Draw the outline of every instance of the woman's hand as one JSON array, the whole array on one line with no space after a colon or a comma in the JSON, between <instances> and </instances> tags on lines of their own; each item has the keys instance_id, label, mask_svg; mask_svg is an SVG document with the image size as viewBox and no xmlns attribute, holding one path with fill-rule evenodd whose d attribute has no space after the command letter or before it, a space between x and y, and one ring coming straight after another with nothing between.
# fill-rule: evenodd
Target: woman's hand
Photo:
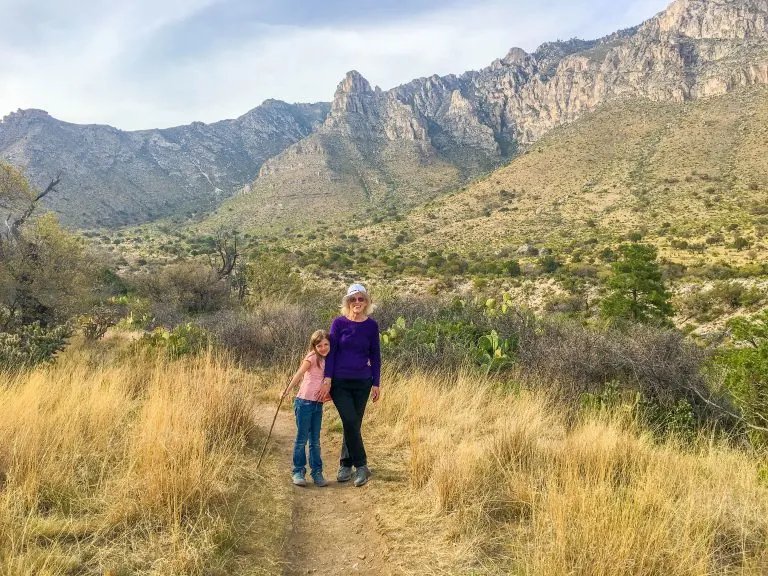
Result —
<instances>
[{"instance_id":1,"label":"woman's hand","mask_svg":"<svg viewBox=\"0 0 768 576\"><path fill-rule=\"evenodd\" d=\"M316 400L320 402L326 402L330 400L330 379L325 379L317 394ZM329 382L326 385L326 380Z\"/></svg>"},{"instance_id":2,"label":"woman's hand","mask_svg":"<svg viewBox=\"0 0 768 576\"><path fill-rule=\"evenodd\" d=\"M373 386L371 390L371 395L373 403L377 402L380 396L380 387L378 386Z\"/></svg>"}]
</instances>

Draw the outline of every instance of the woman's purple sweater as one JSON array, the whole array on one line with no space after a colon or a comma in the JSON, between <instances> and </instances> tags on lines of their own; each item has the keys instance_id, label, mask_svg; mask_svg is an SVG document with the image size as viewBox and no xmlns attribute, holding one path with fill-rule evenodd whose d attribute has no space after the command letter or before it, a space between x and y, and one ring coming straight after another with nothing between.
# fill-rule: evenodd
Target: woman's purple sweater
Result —
<instances>
[{"instance_id":1,"label":"woman's purple sweater","mask_svg":"<svg viewBox=\"0 0 768 576\"><path fill-rule=\"evenodd\" d=\"M324 373L325 377L349 379L362 379L373 378L373 386L379 386L381 361L380 350L379 330L377 322L370 317L362 322L356 322L341 316L334 319L330 328L330 339L331 349L326 359Z\"/></svg>"}]
</instances>

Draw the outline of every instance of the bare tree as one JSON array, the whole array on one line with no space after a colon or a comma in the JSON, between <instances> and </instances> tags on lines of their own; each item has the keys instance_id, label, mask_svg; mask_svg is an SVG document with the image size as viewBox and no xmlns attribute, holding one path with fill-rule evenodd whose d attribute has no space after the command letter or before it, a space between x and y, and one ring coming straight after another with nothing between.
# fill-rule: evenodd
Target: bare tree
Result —
<instances>
[{"instance_id":1,"label":"bare tree","mask_svg":"<svg viewBox=\"0 0 768 576\"><path fill-rule=\"evenodd\" d=\"M217 265L212 264L216 270L217 277L221 280L230 277L236 265L240 253L238 250L238 235L236 231L232 232L226 232L219 230L216 235L216 250L219 260Z\"/></svg>"}]
</instances>

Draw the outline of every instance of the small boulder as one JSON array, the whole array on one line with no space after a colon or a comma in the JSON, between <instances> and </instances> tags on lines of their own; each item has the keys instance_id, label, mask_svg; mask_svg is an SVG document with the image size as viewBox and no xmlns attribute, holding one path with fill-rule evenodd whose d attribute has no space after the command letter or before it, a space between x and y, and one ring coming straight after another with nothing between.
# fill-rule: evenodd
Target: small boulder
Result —
<instances>
[{"instance_id":1,"label":"small boulder","mask_svg":"<svg viewBox=\"0 0 768 576\"><path fill-rule=\"evenodd\" d=\"M537 256L539 253L538 249L534 246L530 244L525 244L518 247L517 251L516 251L518 255L525 256Z\"/></svg>"}]
</instances>

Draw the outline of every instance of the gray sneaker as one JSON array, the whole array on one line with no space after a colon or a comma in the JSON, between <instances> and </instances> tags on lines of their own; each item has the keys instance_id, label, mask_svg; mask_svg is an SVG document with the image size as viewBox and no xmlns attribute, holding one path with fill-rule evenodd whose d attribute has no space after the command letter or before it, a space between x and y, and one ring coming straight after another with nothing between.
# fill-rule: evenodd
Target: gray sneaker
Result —
<instances>
[{"instance_id":1,"label":"gray sneaker","mask_svg":"<svg viewBox=\"0 0 768 576\"><path fill-rule=\"evenodd\" d=\"M354 486L358 487L362 486L367 483L368 479L371 477L371 473L367 466L364 465L357 468L355 473Z\"/></svg>"},{"instance_id":2,"label":"gray sneaker","mask_svg":"<svg viewBox=\"0 0 768 576\"><path fill-rule=\"evenodd\" d=\"M352 468L345 466L340 466L337 475L337 482L344 482L349 481L352 477Z\"/></svg>"},{"instance_id":3,"label":"gray sneaker","mask_svg":"<svg viewBox=\"0 0 768 576\"><path fill-rule=\"evenodd\" d=\"M328 486L328 483L324 477L321 470L316 472L312 472L311 476L313 481L315 485L319 487L323 487Z\"/></svg>"},{"instance_id":4,"label":"gray sneaker","mask_svg":"<svg viewBox=\"0 0 768 576\"><path fill-rule=\"evenodd\" d=\"M292 476L292 480L293 484L297 486L306 487L307 485L306 479L304 474L300 472L295 472Z\"/></svg>"}]
</instances>

